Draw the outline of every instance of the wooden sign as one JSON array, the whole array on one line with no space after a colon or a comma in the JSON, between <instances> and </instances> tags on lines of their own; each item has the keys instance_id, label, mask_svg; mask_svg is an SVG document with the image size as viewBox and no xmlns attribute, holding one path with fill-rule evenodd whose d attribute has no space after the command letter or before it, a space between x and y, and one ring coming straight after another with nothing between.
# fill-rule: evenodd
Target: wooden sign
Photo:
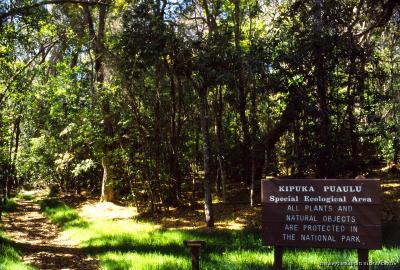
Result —
<instances>
[{"instance_id":1,"label":"wooden sign","mask_svg":"<svg viewBox=\"0 0 400 270\"><path fill-rule=\"evenodd\" d=\"M271 179L262 181L262 234L263 244L285 247L316 247L362 249L380 249L382 245L381 234L381 205L379 180L373 179L294 179Z\"/></svg>"}]
</instances>

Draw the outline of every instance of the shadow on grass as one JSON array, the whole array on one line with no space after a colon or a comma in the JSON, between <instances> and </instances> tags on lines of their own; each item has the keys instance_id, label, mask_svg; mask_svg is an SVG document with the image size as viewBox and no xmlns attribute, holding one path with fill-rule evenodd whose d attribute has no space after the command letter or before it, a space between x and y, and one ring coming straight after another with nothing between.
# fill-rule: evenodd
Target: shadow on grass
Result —
<instances>
[{"instance_id":1,"label":"shadow on grass","mask_svg":"<svg viewBox=\"0 0 400 270\"><path fill-rule=\"evenodd\" d=\"M15 242L6 237L4 233L0 227L0 269L9 269L30 270L34 270L35 268L28 266L23 263L22 256L21 252L16 248ZM0 210L5 213L13 212L17 210L17 202L13 199L8 199L5 204L2 203ZM1 219L0 222L1 224Z\"/></svg>"},{"instance_id":2,"label":"shadow on grass","mask_svg":"<svg viewBox=\"0 0 400 270\"><path fill-rule=\"evenodd\" d=\"M0 207L1 211L6 212L4 213L10 212L14 212L17 208L17 204L15 200L13 199L7 199L5 205L2 201Z\"/></svg>"},{"instance_id":3,"label":"shadow on grass","mask_svg":"<svg viewBox=\"0 0 400 270\"><path fill-rule=\"evenodd\" d=\"M392 248L399 247L400 247L400 224L394 223L384 224L382 231L382 239L384 246L385 246L389 248L394 247Z\"/></svg>"},{"instance_id":4,"label":"shadow on grass","mask_svg":"<svg viewBox=\"0 0 400 270\"><path fill-rule=\"evenodd\" d=\"M20 251L16 249L16 244L3 235L3 233L0 229L0 269L7 269L30 270L35 270L35 268L24 264L22 259L22 255Z\"/></svg>"},{"instance_id":5,"label":"shadow on grass","mask_svg":"<svg viewBox=\"0 0 400 270\"><path fill-rule=\"evenodd\" d=\"M4 245L11 246L13 244L15 243L6 237L4 235L3 231L0 230L0 245Z\"/></svg>"},{"instance_id":6,"label":"shadow on grass","mask_svg":"<svg viewBox=\"0 0 400 270\"><path fill-rule=\"evenodd\" d=\"M215 231L211 232L188 230L158 230L150 232L146 232L145 238L140 232L136 235L132 233L119 234L97 235L82 243L86 250L91 253L104 253L110 251L116 251L127 252L132 251L144 253L149 252L159 252L165 254L175 255L186 254L189 249L185 248L183 244L183 240L201 239L206 241L206 245L202 250L205 254L214 252L219 253L236 250L249 251L256 251L263 250L266 252L272 251L272 248L267 248L262 246L259 232L255 231L239 231L235 232L227 231Z\"/></svg>"},{"instance_id":7,"label":"shadow on grass","mask_svg":"<svg viewBox=\"0 0 400 270\"><path fill-rule=\"evenodd\" d=\"M188 252L182 245L174 244L166 244L162 245L141 243L134 241L130 235L122 236L117 236L104 236L97 238L92 239L82 244L85 253L93 255L103 254L109 252L120 252L125 253L125 252L148 253L158 253L167 255L178 256L183 256Z\"/></svg>"}]
</instances>

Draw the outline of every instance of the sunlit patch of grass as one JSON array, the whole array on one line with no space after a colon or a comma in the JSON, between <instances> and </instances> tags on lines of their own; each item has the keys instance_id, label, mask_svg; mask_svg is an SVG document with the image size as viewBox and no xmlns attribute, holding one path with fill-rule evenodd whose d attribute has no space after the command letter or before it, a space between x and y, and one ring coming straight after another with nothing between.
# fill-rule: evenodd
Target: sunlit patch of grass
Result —
<instances>
[{"instance_id":1,"label":"sunlit patch of grass","mask_svg":"<svg viewBox=\"0 0 400 270\"><path fill-rule=\"evenodd\" d=\"M128 269L143 270L165 270L186 269L190 269L190 263L187 259L183 257L179 257L171 255L166 255L158 253L149 253L145 254L131 253L109 252L101 256L102 268L108 270L124 270Z\"/></svg>"},{"instance_id":2,"label":"sunlit patch of grass","mask_svg":"<svg viewBox=\"0 0 400 270\"><path fill-rule=\"evenodd\" d=\"M0 229L0 270L35 270L36 268L27 265L23 263L21 254L12 246L12 242L9 240L4 236L2 231Z\"/></svg>"},{"instance_id":3,"label":"sunlit patch of grass","mask_svg":"<svg viewBox=\"0 0 400 270\"><path fill-rule=\"evenodd\" d=\"M228 251L221 253L210 253L208 257L209 257L209 262L205 263L204 266L207 269L216 269L217 265L219 269L226 270L231 269L243 270L250 269L269 269L262 266L272 266L273 262L273 253L270 251L266 252L258 251L253 251L239 250L237 251Z\"/></svg>"},{"instance_id":4,"label":"sunlit patch of grass","mask_svg":"<svg viewBox=\"0 0 400 270\"><path fill-rule=\"evenodd\" d=\"M380 185L384 188L396 188L400 187L400 183L394 183L388 182L390 183L383 183Z\"/></svg>"},{"instance_id":5,"label":"sunlit patch of grass","mask_svg":"<svg viewBox=\"0 0 400 270\"><path fill-rule=\"evenodd\" d=\"M202 229L166 229L154 223L130 219L118 220L108 220L100 219L88 221L87 226L68 226L64 233L69 237L77 241L85 252L95 256L99 259L102 269L111 270L142 269L183 270L190 269L191 259L190 250L183 245L183 240L192 239L206 240L206 246L201 249L200 256L201 269L210 270L259 270L272 269L273 261L273 247L262 247L260 232L256 230L214 230L210 231ZM290 249L284 251L284 269L336 269L321 265L322 262L357 262L356 251L331 249ZM375 262L400 262L400 250L398 246L370 252L370 261ZM76 218L77 212L63 204L53 202L48 205L47 213L52 220L61 213L73 211ZM356 267L344 267L344 269L356 269ZM393 268L374 268L377 269L397 269Z\"/></svg>"},{"instance_id":6,"label":"sunlit patch of grass","mask_svg":"<svg viewBox=\"0 0 400 270\"><path fill-rule=\"evenodd\" d=\"M24 193L20 193L16 195L16 197L21 199L28 200L33 200L36 198L31 194Z\"/></svg>"},{"instance_id":7,"label":"sunlit patch of grass","mask_svg":"<svg viewBox=\"0 0 400 270\"><path fill-rule=\"evenodd\" d=\"M338 269L336 268L330 268L325 265L321 265L324 263L340 262L355 263L357 259L355 251L349 250L343 250L321 249L292 249L285 252L284 257L284 262L288 269L302 269L306 270L321 269ZM345 267L342 269L351 269L353 268Z\"/></svg>"},{"instance_id":8,"label":"sunlit patch of grass","mask_svg":"<svg viewBox=\"0 0 400 270\"><path fill-rule=\"evenodd\" d=\"M56 224L62 228L66 229L70 227L87 227L88 223L79 216L75 210L69 207L65 204L61 202L54 199L44 199L39 202L42 212L48 217L49 217L52 222Z\"/></svg>"},{"instance_id":9,"label":"sunlit patch of grass","mask_svg":"<svg viewBox=\"0 0 400 270\"><path fill-rule=\"evenodd\" d=\"M80 228L68 230L69 235L78 240L85 251L90 254L95 255L100 259L100 263L104 269L171 269L175 270L182 269L190 269L190 251L183 244L183 240L190 239L204 239L208 243L201 252L201 258L202 269L264 269L273 256L270 249L261 247L261 243L254 232L246 232L232 233L228 231L211 232L192 230L163 230L151 223L138 223L132 220L123 222L117 221L100 221L89 225L90 230ZM235 267L240 259L240 267ZM243 268L246 263L249 267ZM257 264L259 268L254 268Z\"/></svg>"},{"instance_id":10,"label":"sunlit patch of grass","mask_svg":"<svg viewBox=\"0 0 400 270\"><path fill-rule=\"evenodd\" d=\"M384 247L382 248L384 249L371 251L369 254L370 257L369 257L372 262L388 262L397 263L397 268L395 269L400 269L400 249L399 247L395 247L389 248Z\"/></svg>"}]
</instances>

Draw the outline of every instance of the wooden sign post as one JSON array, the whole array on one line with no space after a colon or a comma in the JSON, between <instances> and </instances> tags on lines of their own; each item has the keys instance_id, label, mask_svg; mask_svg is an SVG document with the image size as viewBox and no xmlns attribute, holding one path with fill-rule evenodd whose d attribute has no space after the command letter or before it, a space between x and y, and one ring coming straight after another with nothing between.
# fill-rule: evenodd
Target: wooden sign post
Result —
<instances>
[{"instance_id":1,"label":"wooden sign post","mask_svg":"<svg viewBox=\"0 0 400 270\"><path fill-rule=\"evenodd\" d=\"M190 247L191 251L192 259L192 270L198 270L200 269L199 258L199 249L205 245L205 241L201 240L184 240L183 242L186 247Z\"/></svg>"},{"instance_id":2,"label":"wooden sign post","mask_svg":"<svg viewBox=\"0 0 400 270\"><path fill-rule=\"evenodd\" d=\"M358 249L358 269L368 269L368 249L378 249L382 248L381 229L381 211L380 188L379 180L373 179L288 179L276 179L263 180L262 185L262 235L263 245L275 246L275 256L274 269L282 269L282 259L283 249L288 247L309 248L315 247L324 248L335 248Z\"/></svg>"}]
</instances>

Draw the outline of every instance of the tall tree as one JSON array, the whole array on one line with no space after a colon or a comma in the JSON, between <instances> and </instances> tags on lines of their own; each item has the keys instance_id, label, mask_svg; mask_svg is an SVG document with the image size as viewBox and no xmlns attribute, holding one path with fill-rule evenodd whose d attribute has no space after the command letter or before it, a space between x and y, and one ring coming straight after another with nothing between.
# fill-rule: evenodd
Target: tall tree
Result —
<instances>
[{"instance_id":1,"label":"tall tree","mask_svg":"<svg viewBox=\"0 0 400 270\"><path fill-rule=\"evenodd\" d=\"M110 102L105 85L105 64L104 60L106 55L105 42L107 11L108 9L106 5L101 5L98 9L97 19L96 24L93 20L93 9L87 5L83 5L84 14L88 28L89 36L92 43L94 58L94 71L97 95L100 97L103 116L103 155L101 163L103 168L103 173L101 189L101 201L110 201L114 200L114 184L115 178L113 170L113 160L112 156L114 135L114 131L112 115L110 107ZM95 25L97 25L97 30L96 32Z\"/></svg>"}]
</instances>

